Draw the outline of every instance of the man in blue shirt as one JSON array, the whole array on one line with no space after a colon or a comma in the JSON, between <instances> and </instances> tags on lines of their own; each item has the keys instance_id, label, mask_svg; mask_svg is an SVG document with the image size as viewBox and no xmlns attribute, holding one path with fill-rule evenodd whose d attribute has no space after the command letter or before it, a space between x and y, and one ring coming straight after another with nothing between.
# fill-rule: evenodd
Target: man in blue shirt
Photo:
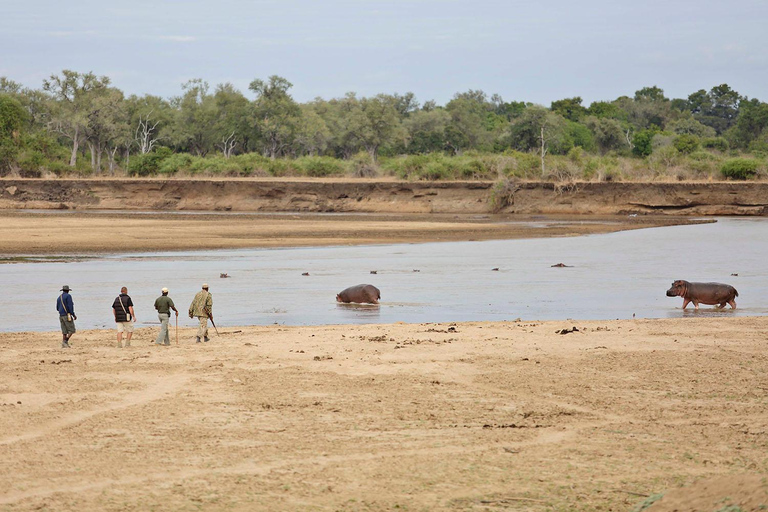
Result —
<instances>
[{"instance_id":1,"label":"man in blue shirt","mask_svg":"<svg viewBox=\"0 0 768 512\"><path fill-rule=\"evenodd\" d=\"M56 301L56 308L59 314L61 328L63 337L62 340L62 348L70 348L69 341L71 337L76 331L74 321L77 318L74 311L73 300L69 292L72 291L68 285L64 285L61 289L62 293Z\"/></svg>"}]
</instances>

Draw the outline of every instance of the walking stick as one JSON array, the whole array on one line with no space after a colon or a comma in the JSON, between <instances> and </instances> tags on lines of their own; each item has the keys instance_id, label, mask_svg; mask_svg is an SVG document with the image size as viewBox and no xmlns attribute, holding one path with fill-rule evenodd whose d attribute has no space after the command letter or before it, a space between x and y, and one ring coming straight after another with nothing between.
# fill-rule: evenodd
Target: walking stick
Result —
<instances>
[{"instance_id":1,"label":"walking stick","mask_svg":"<svg viewBox=\"0 0 768 512\"><path fill-rule=\"evenodd\" d=\"M178 314L176 314L176 342L177 346L179 344L178 335Z\"/></svg>"}]
</instances>

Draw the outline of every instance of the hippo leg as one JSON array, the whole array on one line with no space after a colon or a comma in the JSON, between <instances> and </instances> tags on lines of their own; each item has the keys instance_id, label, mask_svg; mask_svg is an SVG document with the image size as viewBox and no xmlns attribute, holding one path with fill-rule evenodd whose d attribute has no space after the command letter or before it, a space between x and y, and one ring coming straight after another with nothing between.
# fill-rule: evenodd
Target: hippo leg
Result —
<instances>
[{"instance_id":1,"label":"hippo leg","mask_svg":"<svg viewBox=\"0 0 768 512\"><path fill-rule=\"evenodd\" d=\"M684 300L683 304L682 309L685 309L690 302L692 302L688 299L684 299Z\"/></svg>"},{"instance_id":2,"label":"hippo leg","mask_svg":"<svg viewBox=\"0 0 768 512\"><path fill-rule=\"evenodd\" d=\"M726 303L724 302L725 303L718 304L716 307L719 309L723 309L725 307Z\"/></svg>"},{"instance_id":3,"label":"hippo leg","mask_svg":"<svg viewBox=\"0 0 768 512\"><path fill-rule=\"evenodd\" d=\"M694 299L693 301L692 301L695 307L695 310L698 310L699 308L699 303L698 301Z\"/></svg>"},{"instance_id":4,"label":"hippo leg","mask_svg":"<svg viewBox=\"0 0 768 512\"><path fill-rule=\"evenodd\" d=\"M732 300L728 301L728 303L732 308L732 309L736 309L736 305L735 300ZM724 305L723 306L724 308Z\"/></svg>"}]
</instances>

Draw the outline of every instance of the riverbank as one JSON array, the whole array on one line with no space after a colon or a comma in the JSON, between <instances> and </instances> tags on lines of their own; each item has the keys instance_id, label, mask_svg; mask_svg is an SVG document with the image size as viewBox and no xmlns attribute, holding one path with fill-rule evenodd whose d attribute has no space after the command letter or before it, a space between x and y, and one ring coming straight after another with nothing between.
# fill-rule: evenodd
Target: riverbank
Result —
<instances>
[{"instance_id":1,"label":"riverbank","mask_svg":"<svg viewBox=\"0 0 768 512\"><path fill-rule=\"evenodd\" d=\"M222 327L210 344L192 344L193 329L180 329L180 344L161 348L151 344L157 328L138 328L132 349L115 349L115 331L94 330L76 333L71 350L58 349L58 333L5 333L0 339L0 451L5 469L0 476L0 510L131 510L203 508L207 510L393 510L460 510L519 506L528 510L627 510L651 496L666 495L649 510L708 510L733 504L752 511L765 503L767 425L764 410L768 358L764 349L768 317L618 321L494 322L297 327Z\"/></svg>"},{"instance_id":2,"label":"riverbank","mask_svg":"<svg viewBox=\"0 0 768 512\"><path fill-rule=\"evenodd\" d=\"M486 214L492 212L513 214L588 215L668 214L689 216L768 215L768 182L536 182L512 181L502 185L492 181L406 181L390 179L312 179L284 178L156 179L95 178L91 179L0 179L0 209L128 210L270 212L314 212Z\"/></svg>"}]
</instances>

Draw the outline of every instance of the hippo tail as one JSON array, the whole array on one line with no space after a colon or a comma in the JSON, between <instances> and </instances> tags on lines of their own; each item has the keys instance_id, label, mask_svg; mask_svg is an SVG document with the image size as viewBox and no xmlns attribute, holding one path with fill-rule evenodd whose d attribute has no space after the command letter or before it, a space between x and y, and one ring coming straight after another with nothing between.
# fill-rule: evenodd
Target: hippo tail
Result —
<instances>
[{"instance_id":1,"label":"hippo tail","mask_svg":"<svg viewBox=\"0 0 768 512\"><path fill-rule=\"evenodd\" d=\"M734 291L735 297L738 297L739 295L738 291L734 288Z\"/></svg>"}]
</instances>

